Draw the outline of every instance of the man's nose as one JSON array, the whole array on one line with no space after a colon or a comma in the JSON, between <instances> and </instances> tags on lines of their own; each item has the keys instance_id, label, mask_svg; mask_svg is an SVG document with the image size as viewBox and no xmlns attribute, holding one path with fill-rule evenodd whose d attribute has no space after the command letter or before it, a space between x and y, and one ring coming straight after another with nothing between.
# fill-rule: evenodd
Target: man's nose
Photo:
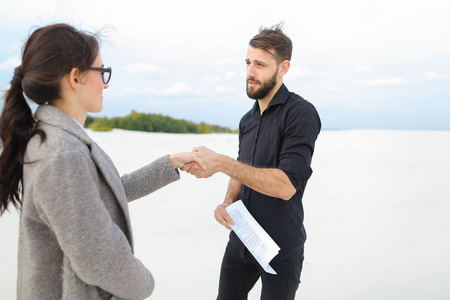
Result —
<instances>
[{"instance_id":1,"label":"man's nose","mask_svg":"<svg viewBox=\"0 0 450 300\"><path fill-rule=\"evenodd\" d=\"M254 71L254 69L252 65L249 65L247 68L247 77L250 78L255 78L255 74L256 75Z\"/></svg>"}]
</instances>

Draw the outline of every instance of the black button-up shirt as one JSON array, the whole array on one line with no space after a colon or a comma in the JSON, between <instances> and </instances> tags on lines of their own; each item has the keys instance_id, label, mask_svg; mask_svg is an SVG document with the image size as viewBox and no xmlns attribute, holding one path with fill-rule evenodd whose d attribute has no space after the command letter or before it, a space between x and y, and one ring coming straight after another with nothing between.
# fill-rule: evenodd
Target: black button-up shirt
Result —
<instances>
[{"instance_id":1,"label":"black button-up shirt","mask_svg":"<svg viewBox=\"0 0 450 300\"><path fill-rule=\"evenodd\" d=\"M307 182L312 172L310 165L316 140L321 128L321 123L318 113L313 105L298 95L289 92L284 83L261 116L258 100L251 110L242 117L239 130L239 153L238 160L255 167L268 168L277 168L284 171L297 191L289 201L264 195L242 185L240 193L240 198L252 215L274 240L281 249L279 254L274 258L273 262L285 260L296 250L304 245L306 234L303 224L304 215L302 201L303 193ZM232 231L230 238L230 244L243 254L244 246Z\"/></svg>"}]
</instances>

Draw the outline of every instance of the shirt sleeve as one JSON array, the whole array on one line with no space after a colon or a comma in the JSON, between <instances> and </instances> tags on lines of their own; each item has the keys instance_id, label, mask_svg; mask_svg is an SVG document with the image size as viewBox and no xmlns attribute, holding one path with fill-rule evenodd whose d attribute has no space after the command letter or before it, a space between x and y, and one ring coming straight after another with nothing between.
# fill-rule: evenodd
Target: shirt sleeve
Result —
<instances>
[{"instance_id":1,"label":"shirt sleeve","mask_svg":"<svg viewBox=\"0 0 450 300\"><path fill-rule=\"evenodd\" d=\"M297 190L304 186L306 182L310 177L312 173L310 166L316 139L320 131L321 125L320 119L316 110L312 104L306 102L302 105L298 105L289 110L286 119L286 123L282 145L279 158L279 168L285 172L293 185Z\"/></svg>"},{"instance_id":2,"label":"shirt sleeve","mask_svg":"<svg viewBox=\"0 0 450 300\"><path fill-rule=\"evenodd\" d=\"M103 201L100 197L98 188L90 172L88 160L80 153L74 152L67 152L59 154L47 163L37 175L33 185L33 196L40 217L51 229L55 235L62 250L79 278L88 285L96 286L116 296L127 299L142 299L147 297L152 293L154 286L154 279L150 272L133 254L129 243L124 233L113 221Z\"/></svg>"}]
</instances>

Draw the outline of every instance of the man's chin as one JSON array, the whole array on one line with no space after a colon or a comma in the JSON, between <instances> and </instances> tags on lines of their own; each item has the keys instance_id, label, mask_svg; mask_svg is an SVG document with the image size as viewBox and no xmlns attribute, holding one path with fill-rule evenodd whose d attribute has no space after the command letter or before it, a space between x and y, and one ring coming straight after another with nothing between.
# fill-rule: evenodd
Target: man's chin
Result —
<instances>
[{"instance_id":1,"label":"man's chin","mask_svg":"<svg viewBox=\"0 0 450 300\"><path fill-rule=\"evenodd\" d=\"M254 93L250 92L247 91L247 95L250 99L254 100L258 100Z\"/></svg>"},{"instance_id":2,"label":"man's chin","mask_svg":"<svg viewBox=\"0 0 450 300\"><path fill-rule=\"evenodd\" d=\"M258 90L257 88L247 87L247 91L246 89L247 95L250 99L257 100L257 97L254 96L257 94Z\"/></svg>"}]
</instances>

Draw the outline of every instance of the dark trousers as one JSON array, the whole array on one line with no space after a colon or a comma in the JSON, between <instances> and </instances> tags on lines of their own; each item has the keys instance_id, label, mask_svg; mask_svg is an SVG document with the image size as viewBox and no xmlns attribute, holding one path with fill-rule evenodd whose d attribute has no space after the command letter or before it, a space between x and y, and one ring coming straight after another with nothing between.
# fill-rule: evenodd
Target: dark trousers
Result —
<instances>
[{"instance_id":1,"label":"dark trousers","mask_svg":"<svg viewBox=\"0 0 450 300\"><path fill-rule=\"evenodd\" d=\"M222 263L219 284L219 291L218 300L246 300L250 291L261 276L262 283L261 300L291 300L295 299L295 294L298 288L300 281L300 275L302 268L304 256L304 249L302 248L297 251L289 258L285 261L270 264L277 273L277 275L273 275L265 272L249 251L245 249L244 257L242 259L238 252L227 246Z\"/></svg>"}]
</instances>

